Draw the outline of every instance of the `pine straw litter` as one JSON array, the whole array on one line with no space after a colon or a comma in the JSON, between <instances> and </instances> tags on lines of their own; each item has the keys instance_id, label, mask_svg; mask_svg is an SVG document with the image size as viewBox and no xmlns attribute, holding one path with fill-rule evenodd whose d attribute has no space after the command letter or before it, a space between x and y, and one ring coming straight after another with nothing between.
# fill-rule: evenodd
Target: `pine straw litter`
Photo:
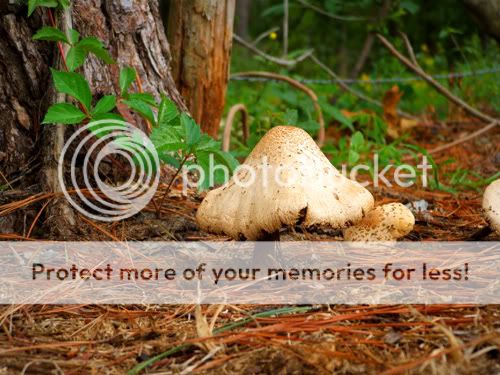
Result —
<instances>
[{"instance_id":1,"label":"pine straw litter","mask_svg":"<svg viewBox=\"0 0 500 375\"><path fill-rule=\"evenodd\" d=\"M201 313L213 329L201 336L194 321L195 307L190 305L22 305L18 306L0 306L0 374L137 374L141 373L172 374L204 373L291 374L335 373L344 374L378 373L389 374L419 373L440 374L488 374L500 372L500 306L438 305L287 306L223 305L202 306ZM372 189L378 204L396 201L406 204L427 203L427 210L415 210L416 224L414 231L402 240L408 241L445 240L499 240L499 236L483 233L486 223L481 214L481 193L471 191L454 194L436 191L392 187ZM133 240L230 240L224 237L199 232L193 217L203 196L191 191L186 197L176 184L173 189L161 208L162 218L156 219L154 203L134 218L111 224L97 223L84 218L74 239L114 241ZM0 217L16 212L26 211L26 224L21 233L0 233L0 240L52 240L43 230L43 211L50 201L59 197L54 194L40 192L0 205ZM439 164L451 155L460 166L472 167L486 175L498 172L499 132L450 149L449 154L436 160ZM286 234L285 240L336 240L332 233L308 233L297 230ZM424 127L417 139L432 139L433 129ZM155 199L162 197L167 184L162 184Z\"/></svg>"}]
</instances>

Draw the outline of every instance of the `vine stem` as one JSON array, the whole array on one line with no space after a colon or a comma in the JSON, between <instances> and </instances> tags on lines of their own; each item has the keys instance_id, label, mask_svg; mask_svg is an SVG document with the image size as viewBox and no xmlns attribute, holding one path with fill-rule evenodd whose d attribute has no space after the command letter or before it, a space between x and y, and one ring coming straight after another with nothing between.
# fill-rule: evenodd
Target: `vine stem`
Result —
<instances>
[{"instance_id":1,"label":"vine stem","mask_svg":"<svg viewBox=\"0 0 500 375\"><path fill-rule=\"evenodd\" d=\"M70 71L67 64L66 58L63 47L62 42L59 41L55 44L57 44L58 50L63 63L63 66L66 72ZM48 17L52 27L57 28L57 24L53 13L50 7L47 11ZM89 118L90 114L86 108L80 103L77 104L79 104L79 107Z\"/></svg>"},{"instance_id":2,"label":"vine stem","mask_svg":"<svg viewBox=\"0 0 500 375\"><path fill-rule=\"evenodd\" d=\"M184 165L187 161L188 159L191 155L189 152L183 159L174 175L171 179L161 199L159 205L155 208L157 209L156 214L159 219L161 216L161 208L163 204L165 199L169 192L175 180L179 174Z\"/></svg>"},{"instance_id":3,"label":"vine stem","mask_svg":"<svg viewBox=\"0 0 500 375\"><path fill-rule=\"evenodd\" d=\"M58 41L57 44L58 49L64 65L65 70L68 71L69 71L67 64L66 59L63 48L62 43L63 42ZM49 8L47 11L48 17L52 27L57 28L57 24L54 16L51 9Z\"/></svg>"}]
</instances>

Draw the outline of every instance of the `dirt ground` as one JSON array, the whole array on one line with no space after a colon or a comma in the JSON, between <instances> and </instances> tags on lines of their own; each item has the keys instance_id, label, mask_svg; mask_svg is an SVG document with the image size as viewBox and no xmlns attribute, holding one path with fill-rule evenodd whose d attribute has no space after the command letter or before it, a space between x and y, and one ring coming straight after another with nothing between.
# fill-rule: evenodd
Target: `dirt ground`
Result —
<instances>
[{"instance_id":1,"label":"dirt ground","mask_svg":"<svg viewBox=\"0 0 500 375\"><path fill-rule=\"evenodd\" d=\"M32 373L37 374L121 374L163 353L145 373L233 373L262 374L343 373L347 374L368 373L491 374L500 372L500 306L421 305L375 306L306 306L280 310L281 306L233 305L203 307L203 312L209 321L214 317L216 329L222 329L214 338L204 339L198 337L193 319L194 307L189 305L65 306L38 305L34 306L0 306L0 374ZM454 194L423 189L393 188L370 189L376 198L377 204L396 201L415 206L425 201L426 210L414 210L417 225L404 241L499 241L500 236L489 233L481 212L481 191L469 190ZM198 231L194 216L197 207L203 196L194 192L185 198L178 189L174 189L163 208L164 218L156 219L153 207L131 219L108 225L83 219L74 239L97 240L230 240ZM498 128L469 142L458 145L434 157L443 170L462 167L490 177L500 169L500 132ZM51 239L43 229L38 214L51 196L19 192L17 200L1 201L0 216L16 211L24 213L26 224L22 232L0 235L3 240L27 239L27 228L34 227L29 239ZM430 140L421 146L428 149L445 143L477 129L478 124L466 123L457 125L423 125L413 131L412 138ZM306 232L297 230L284 234L287 240L338 240L337 232ZM456 159L456 164L443 165L448 158Z\"/></svg>"}]
</instances>

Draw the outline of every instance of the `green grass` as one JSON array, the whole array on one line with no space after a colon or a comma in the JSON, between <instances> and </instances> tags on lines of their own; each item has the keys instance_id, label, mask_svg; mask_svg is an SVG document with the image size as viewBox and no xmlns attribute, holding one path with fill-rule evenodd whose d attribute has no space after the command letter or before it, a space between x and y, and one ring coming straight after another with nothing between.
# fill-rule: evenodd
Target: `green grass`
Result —
<instances>
[{"instance_id":1,"label":"green grass","mask_svg":"<svg viewBox=\"0 0 500 375\"><path fill-rule=\"evenodd\" d=\"M409 155L417 157L423 150L405 136L389 142L386 132L386 125L382 117L382 110L343 91L335 84L308 84L316 93L325 118L325 125L339 127L341 134L340 139L325 143L323 150L337 167L344 163L350 166L360 162L370 163L370 154L379 153L381 167L389 163L397 165L405 164L403 159ZM231 80L228 87L226 109L237 103L244 103L250 112L250 138L247 146L241 143L241 130L239 124L234 124L231 148L233 155L241 159L247 155L263 135L274 125L292 124L307 130L312 137L316 136L319 128L311 99L303 93L282 82L241 81ZM430 114L440 120L446 120L449 115L449 102L424 81L408 81L397 85L404 93L399 106L403 110L417 115ZM491 111L500 112L500 87L497 74L464 77L459 85L449 88L456 94L474 106ZM233 53L231 72L261 70L275 72L298 79L305 78L328 79L309 59L288 71L251 54L237 46ZM367 81L354 84L354 88L377 100L381 100L385 92L392 87L394 83L369 83L370 79L412 76L401 64L390 55L371 64L371 72L363 74L360 78ZM454 175L441 175L446 185L439 182L437 172L431 184L432 188L456 192L460 190L478 189L491 180L491 176L482 176L470 170L457 169ZM498 66L499 49L495 46L485 54L481 53L478 40L472 40L464 53L467 61L457 61L455 72L472 71ZM442 74L448 71L446 61L438 55L432 57L427 51L426 46L421 46L416 50L417 58L429 74ZM340 110L360 113L353 118L347 119L341 115ZM439 81L448 87L447 80Z\"/></svg>"}]
</instances>

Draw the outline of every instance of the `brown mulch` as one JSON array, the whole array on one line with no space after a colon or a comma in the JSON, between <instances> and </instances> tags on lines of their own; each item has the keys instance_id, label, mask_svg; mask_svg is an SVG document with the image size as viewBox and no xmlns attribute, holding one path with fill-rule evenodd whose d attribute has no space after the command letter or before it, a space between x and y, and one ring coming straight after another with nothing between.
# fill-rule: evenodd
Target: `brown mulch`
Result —
<instances>
[{"instance_id":1,"label":"brown mulch","mask_svg":"<svg viewBox=\"0 0 500 375\"><path fill-rule=\"evenodd\" d=\"M129 305L125 306L91 305L37 306L0 306L0 375L25 373L40 374L122 374L151 357L186 343L194 344L160 360L148 369L148 373L233 373L262 374L343 373L347 374L376 373L490 374L500 372L500 306L421 305L375 306L314 306L308 311L263 318L252 319L242 326L224 332L210 340L213 351L201 349L207 340L198 338L193 319L193 305ZM402 240L410 241L449 240L500 240L496 234L482 235L486 224L481 212L481 191L468 190L454 194L440 191L396 188L372 189L378 203L398 202L409 203L424 201L429 205L427 210L417 213L415 230ZM157 220L153 203L135 218L112 224L96 223L83 219L74 239L99 240L220 240L227 239L200 232L195 224L194 215L202 197L194 192L185 197L175 188L162 207L163 217ZM436 162L443 163L452 156L456 161L453 165L442 166L444 171L459 167L473 170L485 176L492 175L500 169L500 131L494 131L473 141L452 148L444 155L436 155ZM18 210L35 210L22 233L0 234L2 240L50 239L43 231L43 207L54 195L42 193L28 196L0 205L0 217ZM210 321L214 316L216 328L245 318L254 313L276 309L278 306L228 305L217 315L217 306L204 306L204 313ZM439 135L445 139L455 139L462 132L471 131L474 125L467 124L462 127L439 128ZM290 232L288 239L325 240L325 233ZM414 130L415 139L435 140L436 128L430 126ZM430 148L445 142L440 140L422 146ZM156 201L163 195L160 189Z\"/></svg>"}]
</instances>

